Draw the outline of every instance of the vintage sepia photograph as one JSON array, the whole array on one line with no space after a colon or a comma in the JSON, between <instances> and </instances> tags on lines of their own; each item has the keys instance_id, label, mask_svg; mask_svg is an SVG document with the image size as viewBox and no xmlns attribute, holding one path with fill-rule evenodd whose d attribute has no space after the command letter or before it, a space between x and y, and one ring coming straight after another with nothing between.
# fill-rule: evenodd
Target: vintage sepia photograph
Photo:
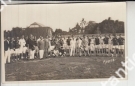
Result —
<instances>
[{"instance_id":1,"label":"vintage sepia photograph","mask_svg":"<svg viewBox=\"0 0 135 86\"><path fill-rule=\"evenodd\" d=\"M79 80L81 79L100 80L109 78L113 76L119 79L126 79L126 71L125 66L122 65L122 62L125 62L127 50L126 45L126 2L107 2L105 3L79 3L41 4L12 4L5 6L1 12L1 24L2 54L1 60L2 68L2 79L4 82L19 81L32 81L55 80Z\"/></svg>"}]
</instances>

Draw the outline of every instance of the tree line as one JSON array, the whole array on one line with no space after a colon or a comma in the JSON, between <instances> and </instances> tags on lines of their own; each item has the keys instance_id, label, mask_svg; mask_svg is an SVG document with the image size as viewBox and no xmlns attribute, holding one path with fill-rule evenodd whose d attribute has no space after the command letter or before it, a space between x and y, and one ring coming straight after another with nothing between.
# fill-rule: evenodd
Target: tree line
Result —
<instances>
[{"instance_id":1,"label":"tree line","mask_svg":"<svg viewBox=\"0 0 135 86\"><path fill-rule=\"evenodd\" d=\"M113 20L111 18L110 16L108 19L106 19L99 23L97 23L93 21L86 22L83 18L81 22L76 24L75 27L71 28L70 27L68 32L66 31L61 30L63 29L56 29L54 32L54 34L59 34L63 35L66 34L64 35L74 34L78 35L79 34L100 34L111 33L115 34L116 33L124 33L124 23L123 21Z\"/></svg>"},{"instance_id":2,"label":"tree line","mask_svg":"<svg viewBox=\"0 0 135 86\"><path fill-rule=\"evenodd\" d=\"M11 37L19 37L23 35L28 36L31 34L32 34L37 37L41 36L45 37L51 35L49 36L54 35L71 35L75 34L73 35L86 34L98 34L113 33L113 34L118 33L124 33L124 23L123 21L113 20L111 18L110 16L108 19L106 19L99 23L97 23L93 21L86 22L84 19L84 18L72 28L69 28L69 31L64 31L61 29L60 28L55 30L54 32L53 29L49 27L40 27L28 28L30 27L25 28L17 27L13 27L11 31L6 31L5 29L4 33L5 38L6 37L10 36Z\"/></svg>"}]
</instances>

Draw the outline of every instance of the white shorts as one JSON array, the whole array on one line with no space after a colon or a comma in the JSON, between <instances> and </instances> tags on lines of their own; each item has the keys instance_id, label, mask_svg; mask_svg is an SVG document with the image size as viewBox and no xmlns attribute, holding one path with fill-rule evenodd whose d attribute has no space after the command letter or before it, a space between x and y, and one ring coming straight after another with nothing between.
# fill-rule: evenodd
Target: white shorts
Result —
<instances>
[{"instance_id":1,"label":"white shorts","mask_svg":"<svg viewBox=\"0 0 135 86\"><path fill-rule=\"evenodd\" d=\"M87 46L89 45L85 46L85 50L89 51L87 50L89 50L89 46Z\"/></svg>"},{"instance_id":2,"label":"white shorts","mask_svg":"<svg viewBox=\"0 0 135 86\"><path fill-rule=\"evenodd\" d=\"M90 48L92 52L93 51L95 50L95 45L94 44L90 44Z\"/></svg>"},{"instance_id":3,"label":"white shorts","mask_svg":"<svg viewBox=\"0 0 135 86\"><path fill-rule=\"evenodd\" d=\"M95 45L95 48L98 49L100 48L100 45Z\"/></svg>"},{"instance_id":4,"label":"white shorts","mask_svg":"<svg viewBox=\"0 0 135 86\"><path fill-rule=\"evenodd\" d=\"M124 49L124 45L119 45L119 49Z\"/></svg>"},{"instance_id":5,"label":"white shorts","mask_svg":"<svg viewBox=\"0 0 135 86\"><path fill-rule=\"evenodd\" d=\"M15 50L14 49L10 49L10 54L15 54Z\"/></svg>"},{"instance_id":6,"label":"white shorts","mask_svg":"<svg viewBox=\"0 0 135 86\"><path fill-rule=\"evenodd\" d=\"M63 49L67 49L67 44L63 44Z\"/></svg>"},{"instance_id":7,"label":"white shorts","mask_svg":"<svg viewBox=\"0 0 135 86\"><path fill-rule=\"evenodd\" d=\"M108 44L104 44L104 48L109 48Z\"/></svg>"},{"instance_id":8,"label":"white shorts","mask_svg":"<svg viewBox=\"0 0 135 86\"><path fill-rule=\"evenodd\" d=\"M20 49L18 48L19 49L15 49L15 54L20 54Z\"/></svg>"},{"instance_id":9,"label":"white shorts","mask_svg":"<svg viewBox=\"0 0 135 86\"><path fill-rule=\"evenodd\" d=\"M26 53L27 49L27 47L23 47L23 53Z\"/></svg>"},{"instance_id":10,"label":"white shorts","mask_svg":"<svg viewBox=\"0 0 135 86\"><path fill-rule=\"evenodd\" d=\"M26 53L27 47L20 47L19 52L22 53Z\"/></svg>"},{"instance_id":11,"label":"white shorts","mask_svg":"<svg viewBox=\"0 0 135 86\"><path fill-rule=\"evenodd\" d=\"M118 45L113 45L113 49L118 48L119 48Z\"/></svg>"},{"instance_id":12,"label":"white shorts","mask_svg":"<svg viewBox=\"0 0 135 86\"><path fill-rule=\"evenodd\" d=\"M104 46L103 44L99 44L99 48L101 49L105 47Z\"/></svg>"},{"instance_id":13,"label":"white shorts","mask_svg":"<svg viewBox=\"0 0 135 86\"><path fill-rule=\"evenodd\" d=\"M92 46L88 45L88 49L91 49L91 47Z\"/></svg>"},{"instance_id":14,"label":"white shorts","mask_svg":"<svg viewBox=\"0 0 135 86\"><path fill-rule=\"evenodd\" d=\"M108 44L108 49L111 50L112 50L113 46L112 44Z\"/></svg>"},{"instance_id":15,"label":"white shorts","mask_svg":"<svg viewBox=\"0 0 135 86\"><path fill-rule=\"evenodd\" d=\"M48 50L49 51L50 51L54 50L55 46L50 46Z\"/></svg>"},{"instance_id":16,"label":"white shorts","mask_svg":"<svg viewBox=\"0 0 135 86\"><path fill-rule=\"evenodd\" d=\"M67 49L71 49L71 46L67 45L66 49L67 47Z\"/></svg>"}]
</instances>

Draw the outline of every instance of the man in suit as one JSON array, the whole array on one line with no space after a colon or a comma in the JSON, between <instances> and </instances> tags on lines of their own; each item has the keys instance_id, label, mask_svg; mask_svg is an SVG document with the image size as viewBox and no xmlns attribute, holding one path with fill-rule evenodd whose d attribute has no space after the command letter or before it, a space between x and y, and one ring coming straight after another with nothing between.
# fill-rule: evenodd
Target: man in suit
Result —
<instances>
[{"instance_id":1,"label":"man in suit","mask_svg":"<svg viewBox=\"0 0 135 86\"><path fill-rule=\"evenodd\" d=\"M9 37L6 39L5 37L4 42L4 47L5 57L4 61L6 64L7 59L9 64L10 62L10 37Z\"/></svg>"},{"instance_id":2,"label":"man in suit","mask_svg":"<svg viewBox=\"0 0 135 86\"><path fill-rule=\"evenodd\" d=\"M20 46L19 41L19 37L16 37L15 44L15 58L16 56L15 60L20 60L21 56L20 58Z\"/></svg>"},{"instance_id":3,"label":"man in suit","mask_svg":"<svg viewBox=\"0 0 135 86\"><path fill-rule=\"evenodd\" d=\"M13 62L15 58L15 41L13 37L12 36L10 43L10 53L11 57L10 57L12 60Z\"/></svg>"},{"instance_id":4,"label":"man in suit","mask_svg":"<svg viewBox=\"0 0 135 86\"><path fill-rule=\"evenodd\" d=\"M29 51L30 59L34 59L35 48L34 43L34 37L31 33L30 36L28 40Z\"/></svg>"},{"instance_id":5,"label":"man in suit","mask_svg":"<svg viewBox=\"0 0 135 86\"><path fill-rule=\"evenodd\" d=\"M48 56L49 43L48 35L44 40L44 57L47 58Z\"/></svg>"}]
</instances>

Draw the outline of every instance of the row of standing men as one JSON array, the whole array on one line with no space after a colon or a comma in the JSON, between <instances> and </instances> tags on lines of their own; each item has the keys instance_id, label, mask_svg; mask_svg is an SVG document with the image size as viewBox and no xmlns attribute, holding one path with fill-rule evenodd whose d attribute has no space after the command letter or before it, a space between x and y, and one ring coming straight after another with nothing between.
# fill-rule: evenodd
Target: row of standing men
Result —
<instances>
[{"instance_id":1,"label":"row of standing men","mask_svg":"<svg viewBox=\"0 0 135 86\"><path fill-rule=\"evenodd\" d=\"M110 54L113 58L114 54L116 57L118 54L122 56L124 55L124 38L123 38L120 33L118 36L112 36L111 34L102 36L100 35L99 35L85 36L86 35L75 37L76 36L62 37L55 37L55 36L51 38L47 36L48 37L44 38L41 35L37 40L31 33L29 37L26 36L25 39L23 35L21 38L17 37L16 36L16 40L14 37L10 38L11 37L5 38L4 42L5 60L5 64L7 59L9 64L11 59L15 60L13 61L24 59L31 59L38 58L42 59L43 57L45 58L49 56L86 56L93 56L91 55L100 56L104 56L102 55L110 56Z\"/></svg>"}]
</instances>

